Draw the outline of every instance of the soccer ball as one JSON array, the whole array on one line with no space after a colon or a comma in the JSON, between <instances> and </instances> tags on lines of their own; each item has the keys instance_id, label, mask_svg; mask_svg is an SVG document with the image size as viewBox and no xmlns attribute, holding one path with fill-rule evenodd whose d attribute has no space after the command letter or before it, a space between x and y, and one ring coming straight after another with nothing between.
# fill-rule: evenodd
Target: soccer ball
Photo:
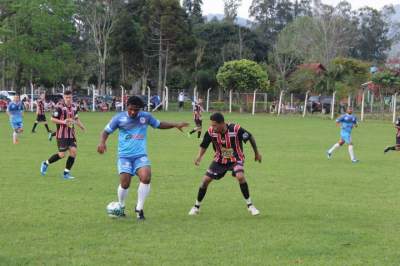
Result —
<instances>
[{"instance_id":1,"label":"soccer ball","mask_svg":"<svg viewBox=\"0 0 400 266\"><path fill-rule=\"evenodd\" d=\"M111 202L107 205L106 209L107 213L110 217L116 217L123 216L124 214L124 209L120 204L119 202Z\"/></svg>"}]
</instances>

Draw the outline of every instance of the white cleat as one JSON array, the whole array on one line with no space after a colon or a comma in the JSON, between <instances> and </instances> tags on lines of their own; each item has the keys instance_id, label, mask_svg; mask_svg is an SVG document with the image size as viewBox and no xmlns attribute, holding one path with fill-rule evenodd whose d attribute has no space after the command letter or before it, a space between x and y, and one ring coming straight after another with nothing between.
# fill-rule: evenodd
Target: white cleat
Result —
<instances>
[{"instance_id":1,"label":"white cleat","mask_svg":"<svg viewBox=\"0 0 400 266\"><path fill-rule=\"evenodd\" d=\"M257 209L256 208L254 205L250 205L248 208L248 211L252 214L250 215L256 216L260 214L260 211Z\"/></svg>"},{"instance_id":2,"label":"white cleat","mask_svg":"<svg viewBox=\"0 0 400 266\"><path fill-rule=\"evenodd\" d=\"M192 207L188 214L188 215L193 216L198 215L200 211L198 207L194 206L195 207Z\"/></svg>"}]
</instances>

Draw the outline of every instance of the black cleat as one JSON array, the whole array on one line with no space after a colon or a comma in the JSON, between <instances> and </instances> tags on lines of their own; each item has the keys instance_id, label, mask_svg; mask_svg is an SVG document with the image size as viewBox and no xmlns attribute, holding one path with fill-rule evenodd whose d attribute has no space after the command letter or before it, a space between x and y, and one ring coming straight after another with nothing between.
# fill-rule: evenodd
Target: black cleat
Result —
<instances>
[{"instance_id":1,"label":"black cleat","mask_svg":"<svg viewBox=\"0 0 400 266\"><path fill-rule=\"evenodd\" d=\"M137 216L137 220L140 221L144 221L145 219L145 218L143 210L139 210L135 209L136 214Z\"/></svg>"}]
</instances>

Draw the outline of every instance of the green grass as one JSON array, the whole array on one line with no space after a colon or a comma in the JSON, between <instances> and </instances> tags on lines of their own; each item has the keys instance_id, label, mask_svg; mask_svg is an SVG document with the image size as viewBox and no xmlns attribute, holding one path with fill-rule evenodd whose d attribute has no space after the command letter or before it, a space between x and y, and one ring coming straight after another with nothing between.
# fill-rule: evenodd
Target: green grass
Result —
<instances>
[{"instance_id":1,"label":"green grass","mask_svg":"<svg viewBox=\"0 0 400 266\"><path fill-rule=\"evenodd\" d=\"M40 176L39 164L57 150L55 142L49 143L43 126L39 126L37 135L30 132L34 116L28 112L25 116L25 132L17 146L11 145L11 133L5 113L0 113L0 149L0 265L187 265L400 265L400 259L400 181L398 171L399 153L383 154L383 148L394 141L394 128L389 122L367 121L354 131L355 151L360 161L359 165L350 163L346 147L336 152L332 161L326 160L325 151L337 140L339 132L332 121L319 118L256 116L234 114L226 116L228 120L237 122L254 134L264 158L263 164L254 163L250 145L246 145L247 161L245 167L251 194L256 207L263 213L258 217L251 217L247 211L236 181L230 176L211 184L198 217L189 217L187 213L194 202L200 180L211 159L211 150L199 168L192 163L197 153L199 141L195 138L188 138L175 130L162 131L149 129L149 152L153 171L152 190L145 206L147 220L143 223L137 223L131 210L136 201L136 182L134 182L128 200L128 218L119 220L108 219L104 207L116 198L116 190L119 180L116 171L116 134L110 138L108 154L101 156L96 153L99 133L113 114L109 113L102 114L82 113L81 118L87 127L87 132L78 136L78 156L72 172L77 180L65 181L60 178L66 160L53 164L45 177ZM191 113L156 113L161 120L191 120Z\"/></svg>"}]
</instances>

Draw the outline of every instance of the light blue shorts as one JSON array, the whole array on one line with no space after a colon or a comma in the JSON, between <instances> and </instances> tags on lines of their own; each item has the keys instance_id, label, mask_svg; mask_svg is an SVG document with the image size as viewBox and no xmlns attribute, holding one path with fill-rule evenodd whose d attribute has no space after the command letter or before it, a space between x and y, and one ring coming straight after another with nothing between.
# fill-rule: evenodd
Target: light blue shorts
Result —
<instances>
[{"instance_id":1,"label":"light blue shorts","mask_svg":"<svg viewBox=\"0 0 400 266\"><path fill-rule=\"evenodd\" d=\"M23 128L23 122L21 121L10 121L11 126L14 130L18 129Z\"/></svg>"},{"instance_id":2,"label":"light blue shorts","mask_svg":"<svg viewBox=\"0 0 400 266\"><path fill-rule=\"evenodd\" d=\"M136 175L137 170L140 168L147 166L151 166L151 162L149 160L147 156L140 156L142 157L130 158L119 158L118 161L118 170L119 174L123 173L127 173L132 175Z\"/></svg>"},{"instance_id":3,"label":"light blue shorts","mask_svg":"<svg viewBox=\"0 0 400 266\"><path fill-rule=\"evenodd\" d=\"M351 134L341 134L341 140L345 142L347 144L353 143L352 142Z\"/></svg>"}]
</instances>

